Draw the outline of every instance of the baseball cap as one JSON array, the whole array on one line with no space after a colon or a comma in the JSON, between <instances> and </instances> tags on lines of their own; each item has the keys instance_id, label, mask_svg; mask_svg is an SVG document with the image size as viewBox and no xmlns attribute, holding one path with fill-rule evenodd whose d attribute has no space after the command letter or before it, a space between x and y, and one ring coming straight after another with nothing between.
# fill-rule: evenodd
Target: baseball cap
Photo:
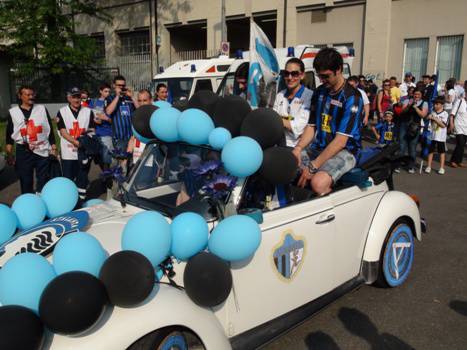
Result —
<instances>
[{"instance_id":1,"label":"baseball cap","mask_svg":"<svg viewBox=\"0 0 467 350\"><path fill-rule=\"evenodd\" d=\"M385 115L389 115L393 116L394 115L393 111L389 110L388 110L383 114Z\"/></svg>"},{"instance_id":2,"label":"baseball cap","mask_svg":"<svg viewBox=\"0 0 467 350\"><path fill-rule=\"evenodd\" d=\"M410 72L406 72L405 75L405 77L411 77L414 75Z\"/></svg>"},{"instance_id":3,"label":"baseball cap","mask_svg":"<svg viewBox=\"0 0 467 350\"><path fill-rule=\"evenodd\" d=\"M67 91L67 96L74 96L78 95L81 96L81 90L77 87L73 87Z\"/></svg>"}]
</instances>

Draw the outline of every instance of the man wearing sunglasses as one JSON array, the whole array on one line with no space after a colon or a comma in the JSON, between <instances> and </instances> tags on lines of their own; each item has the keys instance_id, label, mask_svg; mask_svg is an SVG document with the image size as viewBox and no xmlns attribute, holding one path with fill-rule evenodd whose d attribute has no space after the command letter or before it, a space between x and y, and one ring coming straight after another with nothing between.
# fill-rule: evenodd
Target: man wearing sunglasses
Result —
<instances>
[{"instance_id":1,"label":"man wearing sunglasses","mask_svg":"<svg viewBox=\"0 0 467 350\"><path fill-rule=\"evenodd\" d=\"M363 106L362 98L359 92L347 83L343 75L343 60L340 54L334 48L323 48L318 53L313 64L315 70L322 83L314 94L310 114L309 122L293 152L300 163L300 153L315 139L309 151L311 162L302 166L302 173L298 185L304 187L309 181L313 191L319 195L324 195L330 192L333 186L339 178L354 167L356 163L356 154L361 147L360 122Z\"/></svg>"},{"instance_id":2,"label":"man wearing sunglasses","mask_svg":"<svg viewBox=\"0 0 467 350\"><path fill-rule=\"evenodd\" d=\"M279 92L276 96L273 108L282 118L283 124L285 130L286 142L287 146L291 147L295 147L308 122L311 100L313 94L311 90L307 89L301 82L305 75L304 71L305 69L304 64L299 58L291 58L286 62L285 70L281 73L287 88Z\"/></svg>"}]
</instances>

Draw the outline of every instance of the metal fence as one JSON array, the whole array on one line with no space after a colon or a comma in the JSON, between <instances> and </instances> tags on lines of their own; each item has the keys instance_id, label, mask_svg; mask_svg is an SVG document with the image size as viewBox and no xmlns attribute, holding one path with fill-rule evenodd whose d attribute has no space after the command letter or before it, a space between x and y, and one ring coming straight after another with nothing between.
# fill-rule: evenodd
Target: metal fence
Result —
<instances>
[{"instance_id":1,"label":"metal fence","mask_svg":"<svg viewBox=\"0 0 467 350\"><path fill-rule=\"evenodd\" d=\"M150 54L145 54L141 55L117 56L116 61L120 74L124 76L126 80L126 84L130 87L137 91L144 88L148 88L149 85L152 79L151 72L151 58Z\"/></svg>"},{"instance_id":2,"label":"metal fence","mask_svg":"<svg viewBox=\"0 0 467 350\"><path fill-rule=\"evenodd\" d=\"M200 50L178 51L172 51L170 59L171 63L172 64L179 61L182 61L198 59L203 59L211 57L214 57L219 55L219 51L215 49L211 49L213 50Z\"/></svg>"}]
</instances>

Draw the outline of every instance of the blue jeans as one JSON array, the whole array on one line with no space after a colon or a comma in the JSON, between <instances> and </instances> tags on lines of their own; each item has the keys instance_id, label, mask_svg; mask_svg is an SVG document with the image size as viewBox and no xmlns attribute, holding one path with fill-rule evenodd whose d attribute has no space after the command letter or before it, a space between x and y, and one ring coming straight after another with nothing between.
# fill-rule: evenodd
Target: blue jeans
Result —
<instances>
[{"instance_id":1,"label":"blue jeans","mask_svg":"<svg viewBox=\"0 0 467 350\"><path fill-rule=\"evenodd\" d=\"M408 163L409 169L415 167L416 155L416 149L420 135L420 131L419 129L414 137L409 137L408 130L409 122L403 122L400 124L399 135L400 147L400 151L402 156L407 155L410 157L409 164Z\"/></svg>"}]
</instances>

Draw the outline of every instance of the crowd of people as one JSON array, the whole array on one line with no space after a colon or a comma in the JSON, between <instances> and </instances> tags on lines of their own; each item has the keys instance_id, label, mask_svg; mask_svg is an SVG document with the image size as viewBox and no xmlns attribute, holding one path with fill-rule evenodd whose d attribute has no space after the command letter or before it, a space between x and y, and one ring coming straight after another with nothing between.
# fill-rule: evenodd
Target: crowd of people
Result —
<instances>
[{"instance_id":1,"label":"crowd of people","mask_svg":"<svg viewBox=\"0 0 467 350\"><path fill-rule=\"evenodd\" d=\"M361 145L362 131L365 127L371 130L379 144L400 143L400 154L408 156L407 171L415 174L418 143L422 144L422 156L427 158L426 173L431 173L434 153L440 153L439 174L445 174L446 141L450 134L456 138L456 147L448 164L453 168L464 167L463 158L464 147L467 141L467 105L465 92L467 83L462 84L454 79L449 79L441 90L436 76L423 75L418 83L410 72L406 73L403 82L399 83L396 77L383 80L381 88L363 76L352 76L346 80L343 74L343 58L334 48L323 48L315 57L313 67L322 84L313 91L304 86L305 66L299 58L289 58L282 73L285 89L277 93L273 108L282 118L286 145L292 149L302 170L298 184L302 186L309 185L317 194L322 195L330 192L334 183L345 173L356 166ZM136 162L145 146L134 136L131 122L133 113L139 106L167 100L168 94L167 85L161 84L157 85L154 99L149 90L144 89L135 94L126 85L125 77L119 75L114 78L112 86L101 84L98 98L91 99L88 91L72 88L67 93L67 103L52 119L45 107L34 103L35 94L34 89L24 85L18 90L19 105L10 109L6 134L7 161L11 164L15 164L23 193L40 191L48 179L50 159L58 156L52 121L56 122L59 134L61 169L64 176L76 182L81 198L85 198L91 159L97 159L102 171L108 170L115 159L115 152L134 155L130 160ZM118 161L125 167L128 157L124 157ZM36 187L32 178L34 171L36 175ZM246 79L241 86L246 89Z\"/></svg>"},{"instance_id":2,"label":"crowd of people","mask_svg":"<svg viewBox=\"0 0 467 350\"><path fill-rule=\"evenodd\" d=\"M47 109L42 105L35 104L35 89L30 86L21 86L18 91L19 104L9 110L6 132L6 145L7 161L10 165L14 165L20 181L21 193L38 193L51 176L50 167L59 157L61 174L75 182L79 191L80 198L84 200L89 182L88 175L92 160L96 160L102 171L108 170L116 158L114 153L132 155L135 162L142 151L141 143L134 138L131 121L134 110L142 105L151 104L156 100L167 100L167 85L159 84L156 88L156 94L154 98L149 90L143 89L136 94L126 86L125 78L119 75L114 77L112 87L106 83L100 85L98 97L91 99L88 91L74 87L67 91L67 104L60 109L52 119ZM53 123L56 123L60 146L58 155L57 141L53 131ZM124 164L127 160L120 160Z\"/></svg>"}]
</instances>

